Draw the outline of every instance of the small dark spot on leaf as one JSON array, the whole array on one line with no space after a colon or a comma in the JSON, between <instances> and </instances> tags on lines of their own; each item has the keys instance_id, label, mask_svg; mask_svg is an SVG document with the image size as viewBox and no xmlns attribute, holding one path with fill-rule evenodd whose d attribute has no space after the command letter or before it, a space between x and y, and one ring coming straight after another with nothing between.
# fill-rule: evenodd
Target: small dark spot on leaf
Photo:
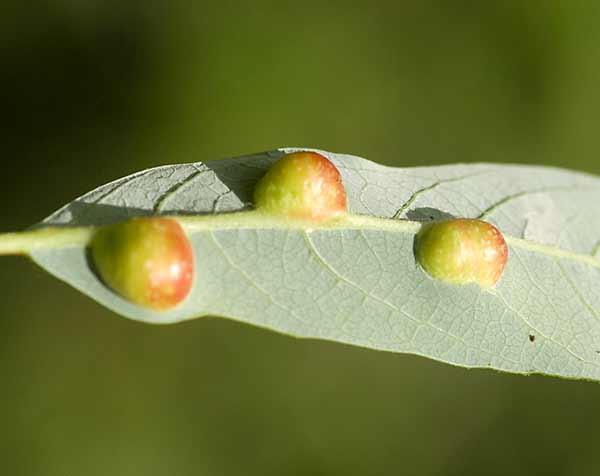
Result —
<instances>
[{"instance_id":1,"label":"small dark spot on leaf","mask_svg":"<svg viewBox=\"0 0 600 476\"><path fill-rule=\"evenodd\" d=\"M535 340L535 335L531 334L529 336L529 340L530 342L534 342Z\"/></svg>"}]
</instances>

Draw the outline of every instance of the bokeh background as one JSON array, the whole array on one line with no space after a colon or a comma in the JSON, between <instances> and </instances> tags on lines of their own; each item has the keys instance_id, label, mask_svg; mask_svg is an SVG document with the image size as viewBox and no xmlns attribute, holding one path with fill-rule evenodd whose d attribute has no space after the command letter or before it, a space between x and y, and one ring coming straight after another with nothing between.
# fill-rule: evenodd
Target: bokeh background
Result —
<instances>
[{"instance_id":1,"label":"bokeh background","mask_svg":"<svg viewBox=\"0 0 600 476\"><path fill-rule=\"evenodd\" d=\"M584 1L311 1L139 1L4 1L0 13L0 83L1 231L20 229L35 223L66 202L100 184L137 170L161 164L215 159L288 146L306 146L359 155L387 164L407 166L455 162L492 161L547 164L600 173L600 3ZM144 325L117 316L49 276L23 258L2 258L0 264L0 472L14 476L313 475L417 474L422 475L576 475L599 474L600 385L461 369L412 356L376 352L327 342L294 339L228 321L208 318L166 327Z\"/></svg>"}]
</instances>

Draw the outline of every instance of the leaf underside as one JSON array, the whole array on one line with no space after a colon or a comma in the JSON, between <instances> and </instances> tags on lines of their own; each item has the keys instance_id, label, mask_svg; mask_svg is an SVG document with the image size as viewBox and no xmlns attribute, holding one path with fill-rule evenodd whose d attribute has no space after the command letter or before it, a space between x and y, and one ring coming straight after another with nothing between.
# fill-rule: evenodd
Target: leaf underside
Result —
<instances>
[{"instance_id":1,"label":"leaf underside","mask_svg":"<svg viewBox=\"0 0 600 476\"><path fill-rule=\"evenodd\" d=\"M351 213L421 222L451 216L482 218L496 225L505 235L551 246L538 248L511 244L509 259L503 278L493 290L483 290L476 285L454 286L430 279L416 264L413 253L414 231L349 227L345 229L266 229L262 226L198 231L190 236L196 252L197 276L192 294L178 309L157 313L134 306L106 288L90 269L84 247L36 251L31 256L37 264L119 314L144 322L169 323L210 315L229 318L299 337L326 339L374 349L417 354L459 366L484 367L518 373L539 373L571 378L600 380L600 266L572 256L598 257L600 238L600 179L590 175L548 167L484 164L407 168L389 168L358 157L320 151L339 167L346 188ZM91 191L49 216L41 225L103 225L143 214L210 214L250 209L253 186L271 164L284 153L299 149L282 149L250 156L209 162L158 167L137 173Z\"/></svg>"}]
</instances>

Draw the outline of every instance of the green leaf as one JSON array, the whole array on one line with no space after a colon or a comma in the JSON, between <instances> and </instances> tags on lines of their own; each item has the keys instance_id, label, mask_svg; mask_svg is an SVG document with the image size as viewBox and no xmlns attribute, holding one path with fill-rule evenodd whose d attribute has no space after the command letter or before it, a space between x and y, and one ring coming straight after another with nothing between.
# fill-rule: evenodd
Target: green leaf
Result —
<instances>
[{"instance_id":1,"label":"green leaf","mask_svg":"<svg viewBox=\"0 0 600 476\"><path fill-rule=\"evenodd\" d=\"M466 367L486 367L517 373L541 373L564 377L600 380L600 261L598 257L600 234L600 179L591 175L547 167L483 164L409 168L390 168L356 157L322 152L340 168L348 195L350 211L357 215L338 223L307 229L255 214L214 215L188 228L196 253L198 274L192 294L179 309L157 313L134 306L108 290L89 268L84 247L38 250L31 255L41 267L118 313L137 320L155 323L170 323L203 316L222 316L299 337L326 339L381 350L411 353ZM42 225L98 225L146 214L211 214L249 209L254 184L273 161L291 148L272 152L206 163L174 165L150 169L102 186L70 203L43 221ZM412 243L420 222L447 216L480 217L496 225L505 235L511 251L504 275L495 289L486 291L475 285L455 286L430 279L415 262Z\"/></svg>"}]
</instances>

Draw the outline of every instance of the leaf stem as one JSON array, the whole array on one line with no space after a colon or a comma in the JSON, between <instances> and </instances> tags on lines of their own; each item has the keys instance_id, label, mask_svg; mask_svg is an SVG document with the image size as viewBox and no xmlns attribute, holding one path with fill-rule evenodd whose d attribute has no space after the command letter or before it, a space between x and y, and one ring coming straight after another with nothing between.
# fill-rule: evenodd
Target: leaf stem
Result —
<instances>
[{"instance_id":1,"label":"leaf stem","mask_svg":"<svg viewBox=\"0 0 600 476\"><path fill-rule=\"evenodd\" d=\"M47 227L28 231L0 234L0 255L25 255L37 250L47 248L61 248L87 245L95 227Z\"/></svg>"},{"instance_id":2,"label":"leaf stem","mask_svg":"<svg viewBox=\"0 0 600 476\"><path fill-rule=\"evenodd\" d=\"M345 229L350 230L382 230L403 233L417 233L421 225L419 222L362 215L347 214L324 222L314 222L267 214L256 210L229 213L181 216L170 216L181 224L187 233L191 234L204 231L240 229L267 229L300 230L304 231ZM87 246L94 232L97 227L49 227L20 232L0 234L0 255L8 255L29 254L35 250ZM550 256L556 259L566 259L588 265L600 269L600 260L594 256L566 250L550 245L545 245L510 236L505 236L507 243L512 247L520 248Z\"/></svg>"},{"instance_id":3,"label":"leaf stem","mask_svg":"<svg viewBox=\"0 0 600 476\"><path fill-rule=\"evenodd\" d=\"M322 222L313 222L266 214L255 210L230 213L182 216L175 216L169 217L178 221L188 233L192 234L196 232L224 229L279 229L302 230L310 231L320 229L373 229L393 231L416 232L420 225L415 222L349 214L330 220ZM84 246L88 244L96 227L48 227L18 232L0 234L0 255L10 255L29 254L35 250Z\"/></svg>"}]
</instances>

